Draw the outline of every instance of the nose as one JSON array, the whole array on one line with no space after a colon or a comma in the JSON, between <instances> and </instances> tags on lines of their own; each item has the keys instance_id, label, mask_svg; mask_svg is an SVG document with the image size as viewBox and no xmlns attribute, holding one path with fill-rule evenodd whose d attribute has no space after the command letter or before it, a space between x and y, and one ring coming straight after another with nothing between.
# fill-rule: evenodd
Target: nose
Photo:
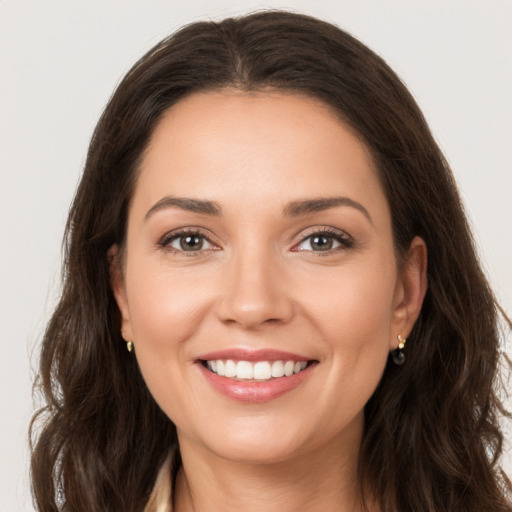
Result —
<instances>
[{"instance_id":1,"label":"nose","mask_svg":"<svg viewBox=\"0 0 512 512\"><path fill-rule=\"evenodd\" d=\"M229 262L226 262L227 269L221 285L221 296L218 303L217 312L219 318L223 323L237 325L246 330L257 330L265 325L289 322L294 313L294 306L290 296L291 291L283 264L275 254L265 254L261 251L245 250L236 252Z\"/></svg>"}]
</instances>

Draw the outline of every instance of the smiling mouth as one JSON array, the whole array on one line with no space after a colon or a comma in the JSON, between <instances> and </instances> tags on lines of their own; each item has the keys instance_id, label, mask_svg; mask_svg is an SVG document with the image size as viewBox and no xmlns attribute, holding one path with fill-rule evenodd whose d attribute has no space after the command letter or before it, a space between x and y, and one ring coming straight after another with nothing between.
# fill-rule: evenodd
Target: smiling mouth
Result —
<instances>
[{"instance_id":1,"label":"smiling mouth","mask_svg":"<svg viewBox=\"0 0 512 512\"><path fill-rule=\"evenodd\" d=\"M266 382L271 380L289 377L300 373L316 361L311 360L297 361L292 360L258 361L254 362L239 360L241 361L217 359L215 360L200 360L201 365L214 374L237 381L252 382Z\"/></svg>"}]
</instances>

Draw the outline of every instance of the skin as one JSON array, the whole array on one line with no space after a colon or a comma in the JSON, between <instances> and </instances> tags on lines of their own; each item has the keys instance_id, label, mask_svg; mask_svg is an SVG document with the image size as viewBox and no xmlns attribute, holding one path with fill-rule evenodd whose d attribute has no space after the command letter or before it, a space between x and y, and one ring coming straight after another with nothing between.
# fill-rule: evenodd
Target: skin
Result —
<instances>
[{"instance_id":1,"label":"skin","mask_svg":"<svg viewBox=\"0 0 512 512\"><path fill-rule=\"evenodd\" d=\"M407 336L417 318L426 289L426 249L423 240L415 238L402 268L398 268L392 237L390 209L367 148L326 106L314 99L276 92L248 93L228 90L191 95L170 109L158 124L145 155L129 212L126 246L122 265L114 266L112 285L123 319L123 337L134 342L135 354L148 388L164 412L177 426L183 466L177 477L174 509L206 511L255 510L360 510L356 480L357 457L363 428L363 409L382 376L390 350L398 347L397 335ZM195 363L200 354L234 347L279 349L318 361L298 387L274 400L262 403L241 402L221 395L208 384ZM289 202L345 196L362 207L346 204L293 216L283 213ZM220 216L188 211L176 206L153 207L167 196L214 201L223 211ZM206 236L200 251L184 251L178 238L170 241L163 236L188 226ZM311 235L328 228L343 240L325 239L334 246L323 252L313 245Z\"/></svg>"}]
</instances>

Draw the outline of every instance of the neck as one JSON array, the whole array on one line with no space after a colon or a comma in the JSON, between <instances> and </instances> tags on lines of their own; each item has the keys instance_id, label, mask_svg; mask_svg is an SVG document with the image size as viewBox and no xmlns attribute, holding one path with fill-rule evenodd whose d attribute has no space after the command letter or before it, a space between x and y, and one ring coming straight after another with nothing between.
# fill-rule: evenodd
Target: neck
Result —
<instances>
[{"instance_id":1,"label":"neck","mask_svg":"<svg viewBox=\"0 0 512 512\"><path fill-rule=\"evenodd\" d=\"M330 511L363 512L363 508L357 477L357 464L359 445L359 439L345 442L339 439L334 439L318 448L279 462L254 464L243 462L234 462L218 456L180 437L180 447L183 464L177 476L174 497L174 512L230 512L234 511L259 512L263 509L267 512L294 512L299 510L303 512Z\"/></svg>"}]
</instances>

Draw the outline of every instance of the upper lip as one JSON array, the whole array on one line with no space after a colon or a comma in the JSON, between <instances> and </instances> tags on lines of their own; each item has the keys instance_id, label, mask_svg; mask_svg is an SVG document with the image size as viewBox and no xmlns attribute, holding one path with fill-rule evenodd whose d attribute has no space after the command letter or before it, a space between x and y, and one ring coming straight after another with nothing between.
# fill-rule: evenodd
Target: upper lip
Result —
<instances>
[{"instance_id":1,"label":"upper lip","mask_svg":"<svg viewBox=\"0 0 512 512\"><path fill-rule=\"evenodd\" d=\"M230 360L256 362L259 361L276 361L280 360L287 361L308 361L312 358L289 352L271 349L260 349L254 350L243 348L231 348L207 353L200 355L197 359L198 361L219 360Z\"/></svg>"}]
</instances>

